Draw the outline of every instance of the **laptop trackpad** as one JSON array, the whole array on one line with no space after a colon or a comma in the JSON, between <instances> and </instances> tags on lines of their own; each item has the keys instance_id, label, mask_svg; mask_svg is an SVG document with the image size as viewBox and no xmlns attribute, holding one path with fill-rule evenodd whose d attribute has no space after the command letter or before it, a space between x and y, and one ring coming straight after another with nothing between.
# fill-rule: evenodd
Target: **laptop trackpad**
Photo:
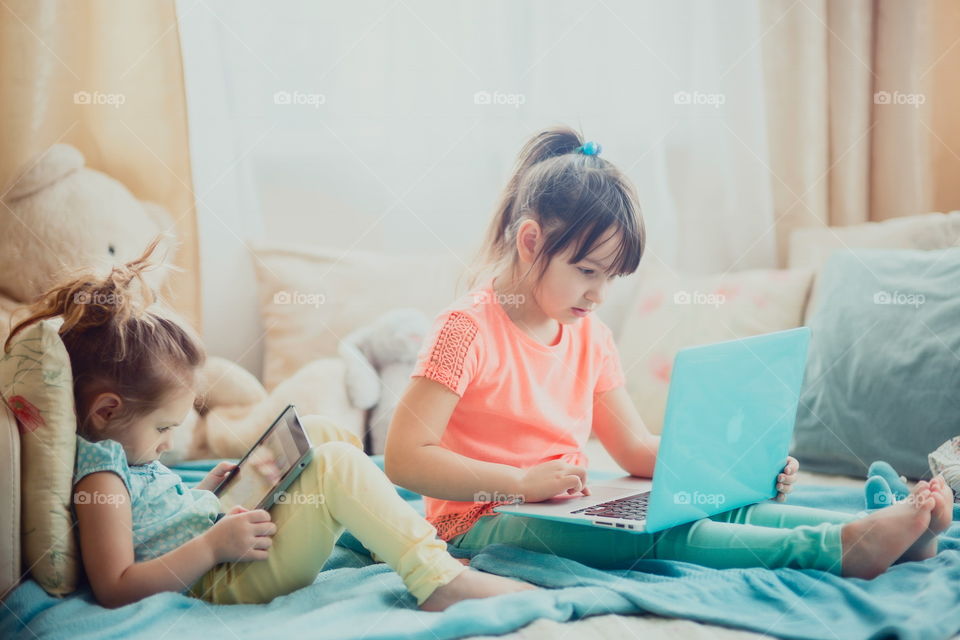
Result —
<instances>
[{"instance_id":1,"label":"laptop trackpad","mask_svg":"<svg viewBox=\"0 0 960 640\"><path fill-rule=\"evenodd\" d=\"M652 479L626 475L616 478L603 481L595 485L587 485L591 490L603 488L603 489L616 488L622 492L627 491L635 493L639 493L651 491L653 483Z\"/></svg>"}]
</instances>

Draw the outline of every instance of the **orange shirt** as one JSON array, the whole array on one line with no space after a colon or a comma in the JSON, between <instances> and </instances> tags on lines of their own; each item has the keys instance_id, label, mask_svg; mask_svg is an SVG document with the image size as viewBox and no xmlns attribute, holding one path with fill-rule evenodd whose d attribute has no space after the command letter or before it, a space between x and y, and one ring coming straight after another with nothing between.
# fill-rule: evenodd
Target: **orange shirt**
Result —
<instances>
[{"instance_id":1,"label":"orange shirt","mask_svg":"<svg viewBox=\"0 0 960 640\"><path fill-rule=\"evenodd\" d=\"M539 342L519 328L509 317L488 284L453 303L436 317L432 331L425 341L411 377L425 377L445 385L460 396L440 443L444 448L473 459L526 468L559 457L572 464L588 466L583 447L591 432L594 396L624 384L624 376L610 329L591 314L570 325L561 325L559 340L550 346ZM490 501L462 502L425 497L427 519L436 527L441 538L448 540L470 529L481 516L491 515L495 505L512 501L510 496L485 496Z\"/></svg>"}]
</instances>

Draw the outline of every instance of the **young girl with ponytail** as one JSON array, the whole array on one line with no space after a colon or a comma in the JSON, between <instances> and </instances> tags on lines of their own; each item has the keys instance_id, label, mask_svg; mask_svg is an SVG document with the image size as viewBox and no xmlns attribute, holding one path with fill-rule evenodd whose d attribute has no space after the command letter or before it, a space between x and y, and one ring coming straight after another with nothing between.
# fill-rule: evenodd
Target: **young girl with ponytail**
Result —
<instances>
[{"instance_id":1,"label":"young girl with ponytail","mask_svg":"<svg viewBox=\"0 0 960 640\"><path fill-rule=\"evenodd\" d=\"M171 435L193 407L198 371L206 355L196 335L157 305L142 275L157 241L138 259L114 270L104 278L85 273L50 290L35 302L28 317L14 327L4 348L25 328L44 319L63 318L59 331L71 363L77 421L77 450L74 479L74 507L84 570L98 602L107 607L122 606L163 591L182 591L215 603L264 603L313 582L344 528L349 529L365 546L396 570L422 609L439 611L462 599L490 596L532 586L469 569L448 554L446 544L435 537L436 531L405 502L349 434L328 422L321 423L325 442L316 446L313 460L289 489L291 495L306 493L324 498L278 504L268 511L237 508L224 515L212 490L234 465L222 462L191 490L156 458L169 447Z\"/></svg>"},{"instance_id":2,"label":"young girl with ponytail","mask_svg":"<svg viewBox=\"0 0 960 640\"><path fill-rule=\"evenodd\" d=\"M949 525L950 490L940 478L916 488L910 500L861 519L842 513L770 503L748 506L653 534L642 534L494 513L495 505L516 500L539 502L563 494L587 493L585 444L592 430L617 463L633 476L652 476L660 439L647 430L624 388L624 375L610 330L595 316L613 278L635 272L644 250L645 232L633 186L612 164L599 156L601 146L562 126L538 133L524 146L489 227L485 251L487 274L473 291L440 313L421 351L411 381L397 408L386 443L386 472L397 483L426 496L427 518L445 539L459 548L476 549L492 543L507 543L571 558L599 568L626 568L643 557L687 561L717 568L757 566L807 568L872 579L898 560L924 559L936 553L936 535ZM781 501L794 482L799 464L790 457L776 482Z\"/></svg>"}]
</instances>

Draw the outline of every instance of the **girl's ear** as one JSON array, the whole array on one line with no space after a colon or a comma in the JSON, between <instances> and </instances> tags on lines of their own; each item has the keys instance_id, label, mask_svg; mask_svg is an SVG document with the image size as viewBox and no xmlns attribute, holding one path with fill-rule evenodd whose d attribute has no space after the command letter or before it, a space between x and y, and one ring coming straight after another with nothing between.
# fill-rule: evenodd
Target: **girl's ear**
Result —
<instances>
[{"instance_id":1,"label":"girl's ear","mask_svg":"<svg viewBox=\"0 0 960 640\"><path fill-rule=\"evenodd\" d=\"M122 406L122 400L116 393L104 392L96 396L91 404L90 413L90 425L95 432L102 434L107 428L110 423L118 414Z\"/></svg>"},{"instance_id":2,"label":"girl's ear","mask_svg":"<svg viewBox=\"0 0 960 640\"><path fill-rule=\"evenodd\" d=\"M542 238L542 231L540 225L534 220L528 218L522 222L517 232L517 247L519 258L523 263L532 264L537 256L540 246Z\"/></svg>"}]
</instances>

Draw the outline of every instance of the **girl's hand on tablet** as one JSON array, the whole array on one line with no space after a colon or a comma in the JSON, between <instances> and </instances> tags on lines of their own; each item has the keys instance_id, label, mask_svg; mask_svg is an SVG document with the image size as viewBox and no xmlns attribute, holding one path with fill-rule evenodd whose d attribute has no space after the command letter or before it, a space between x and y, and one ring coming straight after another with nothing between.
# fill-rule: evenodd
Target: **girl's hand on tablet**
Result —
<instances>
[{"instance_id":1,"label":"girl's hand on tablet","mask_svg":"<svg viewBox=\"0 0 960 640\"><path fill-rule=\"evenodd\" d=\"M271 522L270 514L264 510L255 510L249 511L239 506L235 507L202 535L210 547L215 563L232 562L244 562L267 559L272 542L272 537L277 531L276 525Z\"/></svg>"},{"instance_id":2,"label":"girl's hand on tablet","mask_svg":"<svg viewBox=\"0 0 960 640\"><path fill-rule=\"evenodd\" d=\"M212 491L224 480L229 473L239 466L233 462L222 461L215 466L195 487L197 489Z\"/></svg>"}]
</instances>

